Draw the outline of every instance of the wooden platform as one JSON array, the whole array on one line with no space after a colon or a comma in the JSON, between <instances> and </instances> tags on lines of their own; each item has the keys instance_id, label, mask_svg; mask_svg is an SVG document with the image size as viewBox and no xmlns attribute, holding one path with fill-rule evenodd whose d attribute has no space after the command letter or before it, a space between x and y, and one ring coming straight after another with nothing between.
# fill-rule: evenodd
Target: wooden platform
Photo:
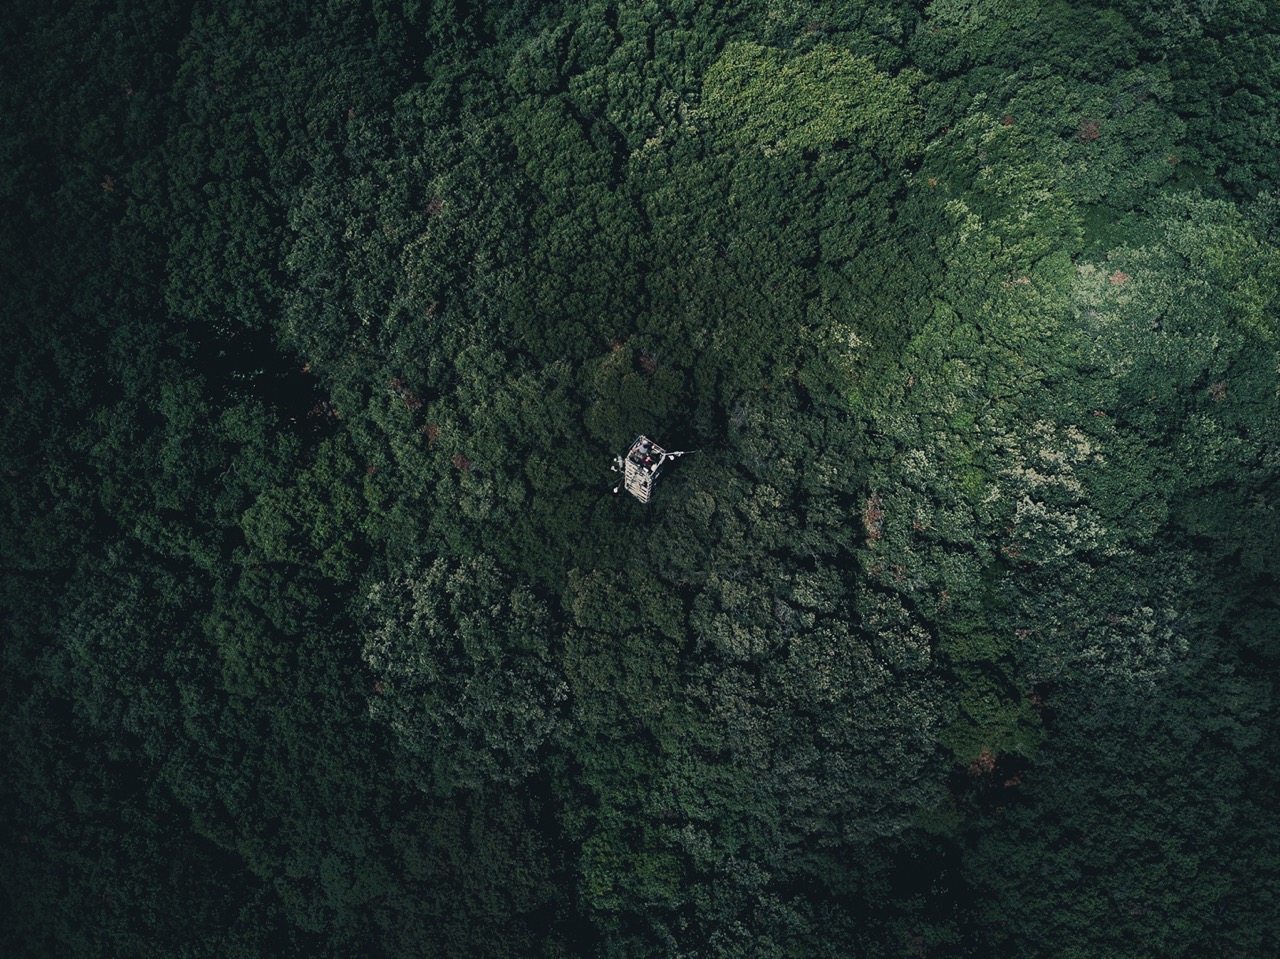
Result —
<instances>
[{"instance_id":1,"label":"wooden platform","mask_svg":"<svg viewBox=\"0 0 1280 959\"><path fill-rule=\"evenodd\" d=\"M620 458L623 475L622 487L643 503L649 503L653 485L669 455L667 451L659 446L647 437L642 434L637 436L626 453Z\"/></svg>"}]
</instances>

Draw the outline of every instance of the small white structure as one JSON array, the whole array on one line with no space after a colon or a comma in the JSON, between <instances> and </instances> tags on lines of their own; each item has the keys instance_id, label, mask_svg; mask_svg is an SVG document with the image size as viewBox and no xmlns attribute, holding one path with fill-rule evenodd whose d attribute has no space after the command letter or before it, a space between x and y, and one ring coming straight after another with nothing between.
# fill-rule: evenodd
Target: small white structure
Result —
<instances>
[{"instance_id":1,"label":"small white structure","mask_svg":"<svg viewBox=\"0 0 1280 959\"><path fill-rule=\"evenodd\" d=\"M641 433L633 441L626 453L617 457L613 469L623 474L623 479L612 491L617 494L623 488L643 503L649 503L653 486L666 462L683 455L686 451L667 451Z\"/></svg>"}]
</instances>

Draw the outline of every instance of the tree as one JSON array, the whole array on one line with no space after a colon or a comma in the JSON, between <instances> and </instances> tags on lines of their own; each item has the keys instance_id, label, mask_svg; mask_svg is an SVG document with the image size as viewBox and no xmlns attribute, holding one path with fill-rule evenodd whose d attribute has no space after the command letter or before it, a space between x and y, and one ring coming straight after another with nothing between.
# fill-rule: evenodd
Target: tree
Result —
<instances>
[{"instance_id":1,"label":"tree","mask_svg":"<svg viewBox=\"0 0 1280 959\"><path fill-rule=\"evenodd\" d=\"M364 659L375 676L370 708L375 721L388 725L401 752L424 772L415 777L419 788L436 794L480 786L489 781L516 782L538 769L540 751L557 733L560 723L559 706L568 692L558 673L547 609L527 589L514 584L491 560L481 557L456 566L439 559L424 569L411 569L389 583L375 585L369 596L373 627L364 645Z\"/></svg>"}]
</instances>

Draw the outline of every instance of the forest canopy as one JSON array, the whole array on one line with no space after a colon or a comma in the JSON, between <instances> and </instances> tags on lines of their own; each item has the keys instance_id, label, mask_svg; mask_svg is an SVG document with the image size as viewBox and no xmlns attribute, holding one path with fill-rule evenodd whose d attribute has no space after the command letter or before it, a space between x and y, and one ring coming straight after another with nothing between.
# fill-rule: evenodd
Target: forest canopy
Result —
<instances>
[{"instance_id":1,"label":"forest canopy","mask_svg":"<svg viewBox=\"0 0 1280 959\"><path fill-rule=\"evenodd\" d=\"M299 3L19 2L0 33L3 521L3 953L8 956L866 957L1235 957L1280 955L1280 727L1280 21L1266 2L823 0ZM610 461L640 433L687 454L665 470L648 507L611 491Z\"/></svg>"}]
</instances>

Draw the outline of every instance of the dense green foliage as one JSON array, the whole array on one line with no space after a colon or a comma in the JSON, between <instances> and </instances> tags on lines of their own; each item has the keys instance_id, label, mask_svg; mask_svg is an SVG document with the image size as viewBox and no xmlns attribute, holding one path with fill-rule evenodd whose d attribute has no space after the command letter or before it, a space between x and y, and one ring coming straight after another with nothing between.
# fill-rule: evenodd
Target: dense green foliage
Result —
<instances>
[{"instance_id":1,"label":"dense green foliage","mask_svg":"<svg viewBox=\"0 0 1280 959\"><path fill-rule=\"evenodd\" d=\"M1235 957L1280 955L1280 713L1280 19L1261 0L920 0L463 3L23 2L3 26L1 312L5 772L2 776L4 956ZM609 491L608 460L639 432L694 453L668 470L649 509Z\"/></svg>"}]
</instances>

